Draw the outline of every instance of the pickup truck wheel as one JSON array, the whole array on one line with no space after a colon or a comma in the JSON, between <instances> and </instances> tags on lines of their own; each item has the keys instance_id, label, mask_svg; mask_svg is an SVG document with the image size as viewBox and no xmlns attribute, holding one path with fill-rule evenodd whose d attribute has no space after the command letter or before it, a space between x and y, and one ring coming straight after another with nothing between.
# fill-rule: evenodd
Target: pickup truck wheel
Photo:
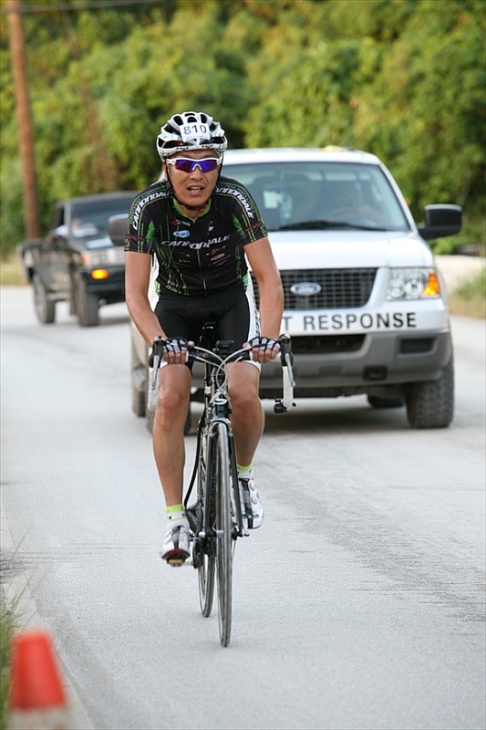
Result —
<instances>
[{"instance_id":1,"label":"pickup truck wheel","mask_svg":"<svg viewBox=\"0 0 486 730\"><path fill-rule=\"evenodd\" d=\"M98 326L99 322L99 302L97 296L87 291L85 283L79 274L75 276L74 283L74 292L77 316L80 326L87 327Z\"/></svg>"},{"instance_id":2,"label":"pickup truck wheel","mask_svg":"<svg viewBox=\"0 0 486 730\"><path fill-rule=\"evenodd\" d=\"M454 406L454 372L452 356L438 380L415 383L410 386L406 395L406 404L407 416L410 426L417 429L428 428L444 428L449 426L453 418Z\"/></svg>"},{"instance_id":3,"label":"pickup truck wheel","mask_svg":"<svg viewBox=\"0 0 486 730\"><path fill-rule=\"evenodd\" d=\"M55 320L55 301L51 301L48 296L48 293L38 273L34 273L32 280L35 312L40 323L45 324L52 324Z\"/></svg>"},{"instance_id":4,"label":"pickup truck wheel","mask_svg":"<svg viewBox=\"0 0 486 730\"><path fill-rule=\"evenodd\" d=\"M389 398L376 396L372 395L368 395L367 399L370 406L377 409L384 409L397 408L402 407L405 403L405 397L399 397Z\"/></svg>"}]
</instances>

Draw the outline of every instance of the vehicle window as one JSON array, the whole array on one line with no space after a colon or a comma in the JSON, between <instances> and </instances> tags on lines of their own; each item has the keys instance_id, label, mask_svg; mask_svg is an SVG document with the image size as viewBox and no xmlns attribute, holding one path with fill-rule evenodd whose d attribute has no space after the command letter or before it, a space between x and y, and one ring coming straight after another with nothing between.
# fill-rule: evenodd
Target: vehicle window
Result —
<instances>
[{"instance_id":1,"label":"vehicle window","mask_svg":"<svg viewBox=\"0 0 486 730\"><path fill-rule=\"evenodd\" d=\"M64 216L64 206L58 206L54 208L51 223L51 230L55 229L64 224L65 223Z\"/></svg>"},{"instance_id":2,"label":"vehicle window","mask_svg":"<svg viewBox=\"0 0 486 730\"><path fill-rule=\"evenodd\" d=\"M295 227L305 223L307 228L323 228L325 223L341 224L345 226L394 230L409 230L409 225L399 202L383 171L378 166L348 163L318 162L307 162L283 163L224 164L223 174L237 180L248 187L258 205L269 230Z\"/></svg>"},{"instance_id":3,"label":"vehicle window","mask_svg":"<svg viewBox=\"0 0 486 730\"><path fill-rule=\"evenodd\" d=\"M97 201L82 201L73 205L71 212L71 230L74 237L81 238L86 238L94 236L99 236L107 233L108 225L108 220L111 216L124 213L128 214L130 208L131 200L126 198Z\"/></svg>"}]
</instances>

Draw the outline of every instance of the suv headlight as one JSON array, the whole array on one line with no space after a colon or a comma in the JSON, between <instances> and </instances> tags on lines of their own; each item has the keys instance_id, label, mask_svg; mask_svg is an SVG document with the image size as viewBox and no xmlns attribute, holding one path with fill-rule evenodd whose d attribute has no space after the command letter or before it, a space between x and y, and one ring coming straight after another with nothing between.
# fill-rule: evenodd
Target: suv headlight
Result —
<instances>
[{"instance_id":1,"label":"suv headlight","mask_svg":"<svg viewBox=\"0 0 486 730\"><path fill-rule=\"evenodd\" d=\"M427 268L395 268L390 270L390 274L387 292L387 300L391 301L406 300L414 300L432 298L436 298L441 296L439 278L435 269Z\"/></svg>"}]
</instances>

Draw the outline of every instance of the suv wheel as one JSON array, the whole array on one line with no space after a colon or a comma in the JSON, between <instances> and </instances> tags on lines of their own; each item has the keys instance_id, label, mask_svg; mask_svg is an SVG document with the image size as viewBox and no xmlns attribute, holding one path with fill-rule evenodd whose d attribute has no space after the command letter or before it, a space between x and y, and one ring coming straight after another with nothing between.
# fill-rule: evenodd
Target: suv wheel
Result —
<instances>
[{"instance_id":1,"label":"suv wheel","mask_svg":"<svg viewBox=\"0 0 486 730\"><path fill-rule=\"evenodd\" d=\"M148 370L139 359L132 336L131 345L131 398L132 410L137 417L146 417L147 408Z\"/></svg>"},{"instance_id":2,"label":"suv wheel","mask_svg":"<svg viewBox=\"0 0 486 730\"><path fill-rule=\"evenodd\" d=\"M55 301L51 301L48 296L48 293L38 273L34 273L32 281L33 286L34 302L35 312L40 323L45 324L52 324L55 320Z\"/></svg>"},{"instance_id":3,"label":"suv wheel","mask_svg":"<svg viewBox=\"0 0 486 730\"><path fill-rule=\"evenodd\" d=\"M451 357L438 380L411 384L406 395L406 407L409 424L414 428L420 429L425 428L441 428L448 427L452 421L454 408L454 377L453 358Z\"/></svg>"}]
</instances>

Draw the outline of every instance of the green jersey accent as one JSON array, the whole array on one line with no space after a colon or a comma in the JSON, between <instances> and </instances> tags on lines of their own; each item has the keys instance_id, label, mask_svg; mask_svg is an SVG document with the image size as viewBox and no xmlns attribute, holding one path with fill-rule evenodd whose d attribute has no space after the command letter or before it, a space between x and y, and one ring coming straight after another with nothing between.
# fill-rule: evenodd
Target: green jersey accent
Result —
<instances>
[{"instance_id":1,"label":"green jersey accent","mask_svg":"<svg viewBox=\"0 0 486 730\"><path fill-rule=\"evenodd\" d=\"M267 232L256 204L248 190L235 180L221 176L211 196L210 203L199 217L195 220L183 215L173 196L173 189L167 181L158 181L140 193L134 200L129 217L129 227L124 250L155 255L160 265L155 288L160 292L169 291L188 296L199 296L227 289L239 282L245 289L248 281L248 269L243 247L266 236Z\"/></svg>"}]
</instances>

